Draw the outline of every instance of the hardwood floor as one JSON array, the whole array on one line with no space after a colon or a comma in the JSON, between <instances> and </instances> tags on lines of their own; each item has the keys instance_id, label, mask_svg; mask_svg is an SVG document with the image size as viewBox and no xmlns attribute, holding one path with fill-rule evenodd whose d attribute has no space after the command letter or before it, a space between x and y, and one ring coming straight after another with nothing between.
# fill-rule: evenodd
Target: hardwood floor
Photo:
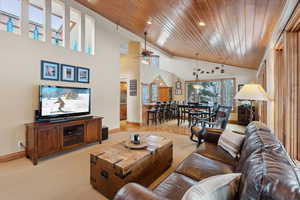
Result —
<instances>
[{"instance_id":1,"label":"hardwood floor","mask_svg":"<svg viewBox=\"0 0 300 200\"><path fill-rule=\"evenodd\" d=\"M128 123L125 121L121 121L120 124L120 131L128 131L132 132L137 131L143 131L141 132L148 131L160 131L178 134L185 135L190 135L190 127L188 127L188 123L187 121L179 126L177 126L177 120L172 120L161 124L155 125L151 125L147 126L129 123ZM231 130L242 132L244 131L246 127L244 126L239 125L231 123L229 123L227 127L233 129Z\"/></svg>"}]
</instances>

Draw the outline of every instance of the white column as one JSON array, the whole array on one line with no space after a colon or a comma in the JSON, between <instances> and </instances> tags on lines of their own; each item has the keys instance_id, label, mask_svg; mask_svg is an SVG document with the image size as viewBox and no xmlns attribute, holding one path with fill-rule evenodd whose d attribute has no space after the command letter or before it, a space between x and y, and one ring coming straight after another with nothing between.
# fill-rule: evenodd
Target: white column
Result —
<instances>
[{"instance_id":1,"label":"white column","mask_svg":"<svg viewBox=\"0 0 300 200\"><path fill-rule=\"evenodd\" d=\"M45 0L45 40L47 43L51 43L51 36L52 38L51 31L52 33L51 28L51 14L52 0Z\"/></svg>"},{"instance_id":2,"label":"white column","mask_svg":"<svg viewBox=\"0 0 300 200\"><path fill-rule=\"evenodd\" d=\"M65 0L65 9L64 26L64 43L66 48L70 48L70 24L69 26L70 22L70 2L69 0Z\"/></svg>"},{"instance_id":3,"label":"white column","mask_svg":"<svg viewBox=\"0 0 300 200\"><path fill-rule=\"evenodd\" d=\"M81 35L80 33L81 41L81 51L84 52L85 52L85 12L82 11L81 14L81 27L80 25L81 29Z\"/></svg>"},{"instance_id":4,"label":"white column","mask_svg":"<svg viewBox=\"0 0 300 200\"><path fill-rule=\"evenodd\" d=\"M21 3L21 24L20 22L21 28L21 34L22 36L29 37L28 35L29 33L29 0L22 0Z\"/></svg>"}]
</instances>

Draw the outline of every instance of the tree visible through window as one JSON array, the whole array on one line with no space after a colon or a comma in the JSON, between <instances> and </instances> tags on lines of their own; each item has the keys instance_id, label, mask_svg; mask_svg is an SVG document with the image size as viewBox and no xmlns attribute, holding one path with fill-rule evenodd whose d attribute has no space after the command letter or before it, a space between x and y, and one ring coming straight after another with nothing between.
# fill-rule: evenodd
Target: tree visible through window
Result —
<instances>
[{"instance_id":1,"label":"tree visible through window","mask_svg":"<svg viewBox=\"0 0 300 200\"><path fill-rule=\"evenodd\" d=\"M187 101L190 102L199 102L199 103L203 102L208 102L212 104L216 103L220 105L233 106L233 97L235 93L234 89L235 87L235 83L234 79L219 79L221 80L207 81L190 82L186 84L187 90Z\"/></svg>"},{"instance_id":2,"label":"tree visible through window","mask_svg":"<svg viewBox=\"0 0 300 200\"><path fill-rule=\"evenodd\" d=\"M143 85L142 88L142 103L144 104L148 103L149 98L147 97L149 97L148 90L148 86L147 85Z\"/></svg>"},{"instance_id":3,"label":"tree visible through window","mask_svg":"<svg viewBox=\"0 0 300 200\"><path fill-rule=\"evenodd\" d=\"M157 102L158 98L158 88L157 84L151 84L151 101L153 102Z\"/></svg>"}]
</instances>

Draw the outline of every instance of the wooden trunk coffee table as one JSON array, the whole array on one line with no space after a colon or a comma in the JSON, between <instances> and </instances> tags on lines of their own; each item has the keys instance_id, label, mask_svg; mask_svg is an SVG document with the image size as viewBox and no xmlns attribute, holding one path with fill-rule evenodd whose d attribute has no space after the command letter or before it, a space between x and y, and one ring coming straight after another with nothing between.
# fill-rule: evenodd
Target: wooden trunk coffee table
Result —
<instances>
[{"instance_id":1,"label":"wooden trunk coffee table","mask_svg":"<svg viewBox=\"0 0 300 200\"><path fill-rule=\"evenodd\" d=\"M172 141L164 137L149 135L143 135L140 140L146 141L148 145L146 149L135 150L127 148L124 144L126 141L113 145L107 148L91 154L90 182L93 187L108 198L112 199L116 193L121 187L130 182L135 182L145 186L149 186L156 179L166 171L171 165L173 157L173 148Z\"/></svg>"}]
</instances>

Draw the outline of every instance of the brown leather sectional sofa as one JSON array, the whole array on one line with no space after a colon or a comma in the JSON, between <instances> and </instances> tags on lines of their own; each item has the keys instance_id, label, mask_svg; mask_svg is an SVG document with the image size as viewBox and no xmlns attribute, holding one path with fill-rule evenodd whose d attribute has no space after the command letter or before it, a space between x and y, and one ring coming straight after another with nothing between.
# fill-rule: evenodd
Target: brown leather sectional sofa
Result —
<instances>
[{"instance_id":1,"label":"brown leather sectional sofa","mask_svg":"<svg viewBox=\"0 0 300 200\"><path fill-rule=\"evenodd\" d=\"M240 160L235 160L224 150L217 146L217 142L220 134L211 132L204 135L205 142L201 144L199 148L184 160L172 174L171 174L152 191L135 183L126 184L115 196L115 200L159 200L163 199L180 200L188 189L199 181L211 176L222 174L237 172L242 173L237 199L246 200L300 200L299 170L290 158L283 147L273 135L270 129L263 124L256 122L252 122L247 128L245 132L246 137L241 152Z\"/></svg>"}]
</instances>

